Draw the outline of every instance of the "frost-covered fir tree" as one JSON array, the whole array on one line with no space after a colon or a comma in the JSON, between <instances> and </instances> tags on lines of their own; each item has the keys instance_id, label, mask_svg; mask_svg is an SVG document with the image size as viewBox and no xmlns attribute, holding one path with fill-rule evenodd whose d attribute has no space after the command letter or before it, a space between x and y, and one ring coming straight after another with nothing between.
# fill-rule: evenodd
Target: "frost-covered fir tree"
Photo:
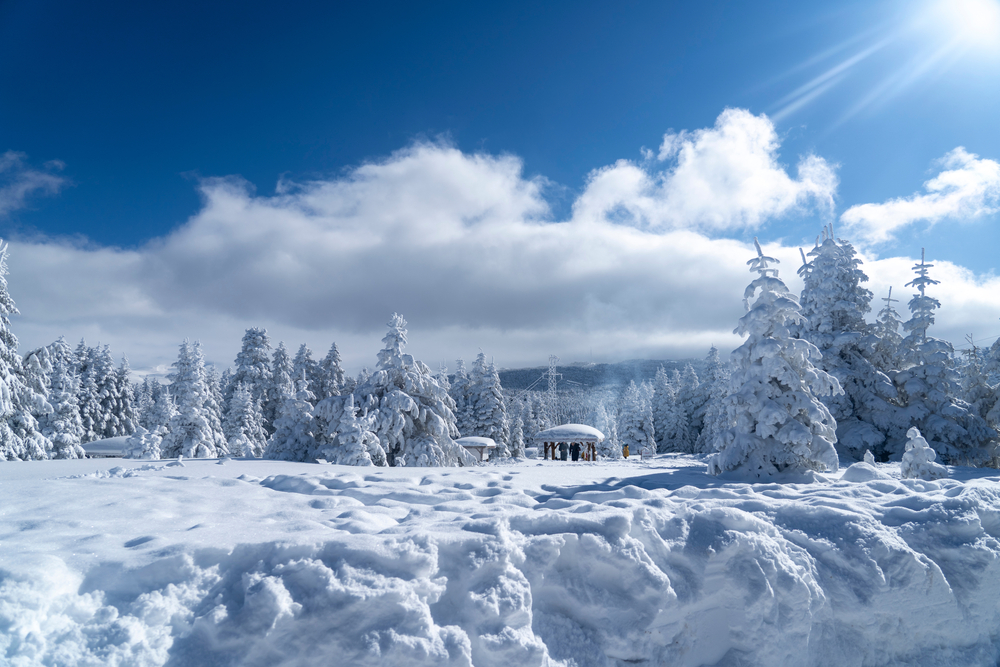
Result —
<instances>
[{"instance_id":1,"label":"frost-covered fir tree","mask_svg":"<svg viewBox=\"0 0 1000 667\"><path fill-rule=\"evenodd\" d=\"M803 278L801 336L815 345L823 355L816 366L837 378L843 392L822 397L838 425L838 446L854 459L859 459L867 449L883 453L885 440L896 432L902 422L896 405L897 393L889 377L879 371L869 360L867 355L877 339L870 335L870 328L863 318L870 310L872 293L863 286L868 279L850 241L835 239L831 228L824 230L823 241L809 252L810 259L799 271Z\"/></svg>"},{"instance_id":2,"label":"frost-covered fir tree","mask_svg":"<svg viewBox=\"0 0 1000 667\"><path fill-rule=\"evenodd\" d=\"M708 460L709 473L737 471L752 479L768 478L777 473L799 474L811 470L838 470L838 458L834 445L836 438L836 421L818 397L841 391L838 380L813 365L822 358L819 350L807 340L795 338L791 329L799 326L803 319L797 299L769 265L778 263L776 259L765 256L755 238L757 256L749 261L750 270L759 274L744 291L745 312L734 332L748 339L732 353L734 390L724 401L733 426L718 437L715 453Z\"/></svg>"},{"instance_id":3,"label":"frost-covered fir tree","mask_svg":"<svg viewBox=\"0 0 1000 667\"><path fill-rule=\"evenodd\" d=\"M474 400L472 392L472 379L466 369L464 360L458 359L456 363L456 371L448 389L449 394L454 401L455 405L454 411L456 424L461 435L466 436L473 435L472 430L474 426Z\"/></svg>"},{"instance_id":4,"label":"frost-covered fir tree","mask_svg":"<svg viewBox=\"0 0 1000 667\"><path fill-rule=\"evenodd\" d=\"M453 399L435 379L427 365L402 352L406 342L405 320L399 314L392 314L387 335L383 338L384 348L379 352L377 370L354 391L364 404L377 406L375 417L375 430L387 455L389 464L395 466L446 466L471 464L473 459L453 439L459 436L453 412L455 405Z\"/></svg>"},{"instance_id":5,"label":"frost-covered fir tree","mask_svg":"<svg viewBox=\"0 0 1000 667\"><path fill-rule=\"evenodd\" d=\"M297 379L305 376L309 390L317 399L323 385L319 363L312 358L312 351L304 342L300 346L292 362L292 377Z\"/></svg>"},{"instance_id":6,"label":"frost-covered fir tree","mask_svg":"<svg viewBox=\"0 0 1000 667\"><path fill-rule=\"evenodd\" d=\"M149 431L140 425L132 435L127 438L123 454L123 458L156 460L161 458L161 446L162 440L161 436L157 433Z\"/></svg>"},{"instance_id":7,"label":"frost-covered fir tree","mask_svg":"<svg viewBox=\"0 0 1000 667\"><path fill-rule=\"evenodd\" d=\"M248 387L242 383L235 388L230 404L230 408L226 415L223 425L223 429L229 448L230 454L237 457L251 457L258 458L262 457L267 443L267 435L263 427L263 421L258 401L252 395Z\"/></svg>"},{"instance_id":8,"label":"frost-covered fir tree","mask_svg":"<svg viewBox=\"0 0 1000 667\"><path fill-rule=\"evenodd\" d=\"M7 245L0 242L0 461L47 459L52 445L38 430L35 414L43 414L51 410L43 396L32 389L26 382L21 359L17 352L18 342L10 327L10 316L19 313L7 289Z\"/></svg>"},{"instance_id":9,"label":"frost-covered fir tree","mask_svg":"<svg viewBox=\"0 0 1000 667\"><path fill-rule=\"evenodd\" d=\"M163 438L170 432L170 425L177 411L169 386L163 387L162 385L155 395L154 403L143 427L150 432L155 433Z\"/></svg>"},{"instance_id":10,"label":"frost-covered fir tree","mask_svg":"<svg viewBox=\"0 0 1000 667\"><path fill-rule=\"evenodd\" d=\"M971 413L967 404L959 398L958 375L954 367L952 345L946 341L929 337L926 332L934 322L934 311L940 306L940 302L926 294L927 288L939 283L929 277L929 270L934 265L926 263L922 252L921 262L913 267L917 277L907 285L918 289L909 303L911 318L903 326L908 333L903 345L904 350L901 370L894 377L908 422L914 424L936 452L949 464L981 465L990 461L996 456L996 432L981 418ZM901 457L901 447L893 453ZM903 445L897 438L896 444Z\"/></svg>"},{"instance_id":11,"label":"frost-covered fir tree","mask_svg":"<svg viewBox=\"0 0 1000 667\"><path fill-rule=\"evenodd\" d=\"M713 346L709 354L709 380L704 384L712 386L710 396L705 406L702 422L702 427L694 448L695 452L711 453L720 434L734 425L729 418L724 401L730 392L731 373L729 364L711 364L712 354L718 360L718 350Z\"/></svg>"},{"instance_id":12,"label":"frost-covered fir tree","mask_svg":"<svg viewBox=\"0 0 1000 667\"><path fill-rule=\"evenodd\" d=\"M175 458L181 455L187 458L212 458L228 454L228 446L216 413L208 407L210 393L207 385L203 354L198 342L192 344L186 339L180 347L178 359L173 365L174 371L167 377L171 382L170 391L174 399L177 412L170 421L169 432L163 440L162 446L164 458Z\"/></svg>"},{"instance_id":13,"label":"frost-covered fir tree","mask_svg":"<svg viewBox=\"0 0 1000 667\"><path fill-rule=\"evenodd\" d=\"M677 391L672 383L667 382L661 387L656 388L661 414L661 424L662 432L656 431L657 442L656 451L661 453L666 452L691 452L693 447L690 438L690 431L688 417Z\"/></svg>"},{"instance_id":14,"label":"frost-covered fir tree","mask_svg":"<svg viewBox=\"0 0 1000 667\"><path fill-rule=\"evenodd\" d=\"M973 338L970 334L967 338L970 347L962 351L966 361L960 369L960 377L961 397L968 405L971 413L981 418L995 430L999 424L991 420L1000 410L997 405L998 401L997 388L988 384L984 370L984 361L981 349L974 344Z\"/></svg>"},{"instance_id":15,"label":"frost-covered fir tree","mask_svg":"<svg viewBox=\"0 0 1000 667\"><path fill-rule=\"evenodd\" d=\"M223 421L224 409L224 398L221 381L214 365L207 365L205 368L205 381L208 392L205 405L206 409L212 413L215 419L221 424Z\"/></svg>"},{"instance_id":16,"label":"frost-covered fir tree","mask_svg":"<svg viewBox=\"0 0 1000 667\"><path fill-rule=\"evenodd\" d=\"M320 363L320 386L317 395L317 401L321 401L328 397L342 395L348 383L348 379L342 367L341 355L335 341L331 346L326 356Z\"/></svg>"},{"instance_id":17,"label":"frost-covered fir tree","mask_svg":"<svg viewBox=\"0 0 1000 667\"><path fill-rule=\"evenodd\" d=\"M271 383L272 377L270 362L270 352L271 348L266 329L260 328L248 328L243 336L241 350L236 357L232 374L228 385L224 387L224 397L225 411L229 410L229 403L236 388L240 384L244 384L249 390L252 396L263 406L267 398L267 390Z\"/></svg>"},{"instance_id":18,"label":"frost-covered fir tree","mask_svg":"<svg viewBox=\"0 0 1000 667\"><path fill-rule=\"evenodd\" d=\"M617 419L613 410L609 410L604 401L599 400L594 405L592 414L588 421L604 434L605 439L596 446L597 454L604 459L613 460L623 459L622 444L618 436Z\"/></svg>"},{"instance_id":19,"label":"frost-covered fir tree","mask_svg":"<svg viewBox=\"0 0 1000 667\"><path fill-rule=\"evenodd\" d=\"M622 406L619 421L619 438L623 446L628 446L631 453L636 454L645 451L652 453L656 453L655 432L653 421L652 409L648 400L648 393L633 380L626 389L622 399Z\"/></svg>"},{"instance_id":20,"label":"frost-covered fir tree","mask_svg":"<svg viewBox=\"0 0 1000 667\"><path fill-rule=\"evenodd\" d=\"M82 340L76 352L79 363L78 403L84 431L83 443L87 443L103 437L105 422L100 394L98 386L98 370L95 366L100 351L94 347L85 347Z\"/></svg>"},{"instance_id":21,"label":"frost-covered fir tree","mask_svg":"<svg viewBox=\"0 0 1000 667\"><path fill-rule=\"evenodd\" d=\"M688 447L685 451L690 451L701 428L701 424L696 415L702 407L702 400L700 388L701 382L692 365L688 363L681 374L681 385L676 387L677 393L676 400L683 410L688 426L688 433L687 437Z\"/></svg>"},{"instance_id":22,"label":"frost-covered fir tree","mask_svg":"<svg viewBox=\"0 0 1000 667\"><path fill-rule=\"evenodd\" d=\"M139 425L139 413L135 395L135 388L131 379L131 372L127 356L123 355L121 364L115 375L116 392L118 396L117 408L118 418L118 436L131 435Z\"/></svg>"},{"instance_id":23,"label":"frost-covered fir tree","mask_svg":"<svg viewBox=\"0 0 1000 667\"><path fill-rule=\"evenodd\" d=\"M136 412L138 416L138 425L144 427L147 431L151 428L148 423L148 417L155 403L155 398L160 388L158 381L147 375L138 386L135 392L135 398Z\"/></svg>"},{"instance_id":24,"label":"frost-covered fir tree","mask_svg":"<svg viewBox=\"0 0 1000 667\"><path fill-rule=\"evenodd\" d=\"M273 354L271 368L271 379L266 391L266 397L262 405L265 429L271 434L277 428L276 421L281 415L286 401L290 398L294 398L297 392L296 383L292 376L293 371L290 357L283 342L279 342Z\"/></svg>"},{"instance_id":25,"label":"frost-covered fir tree","mask_svg":"<svg viewBox=\"0 0 1000 667\"><path fill-rule=\"evenodd\" d=\"M62 459L85 458L85 452L80 444L84 433L76 396L76 379L69 359L57 358L50 380L49 401L53 409L51 413L45 415L40 423L40 428L43 434L52 444L52 458Z\"/></svg>"},{"instance_id":26,"label":"frost-covered fir tree","mask_svg":"<svg viewBox=\"0 0 1000 667\"><path fill-rule=\"evenodd\" d=\"M275 431L270 437L264 453L265 458L277 460L296 461L314 461L322 455L315 437L316 427L312 402L316 398L308 389L308 380L303 377L296 381L296 392L294 396L287 396L282 406L279 416L275 421ZM279 345L279 350L284 346Z\"/></svg>"},{"instance_id":27,"label":"frost-covered fir tree","mask_svg":"<svg viewBox=\"0 0 1000 667\"><path fill-rule=\"evenodd\" d=\"M95 430L99 438L109 438L127 435L121 412L121 398L118 373L115 368L114 359L109 346L105 344L96 354L91 368L95 381L98 399L99 416L95 419L100 425L100 430Z\"/></svg>"},{"instance_id":28,"label":"frost-covered fir tree","mask_svg":"<svg viewBox=\"0 0 1000 667\"><path fill-rule=\"evenodd\" d=\"M524 424L520 409L515 409L513 412L508 409L508 414L513 414L510 429L510 456L516 458L524 458L526 455L526 450L524 434Z\"/></svg>"},{"instance_id":29,"label":"frost-covered fir tree","mask_svg":"<svg viewBox=\"0 0 1000 667\"><path fill-rule=\"evenodd\" d=\"M900 364L900 355L903 339L899 332L902 320L891 303L899 301L892 298L892 288L890 287L887 297L881 299L887 303L879 312L876 321L872 327L876 339L870 357L871 362L878 370L887 375L899 368Z\"/></svg>"},{"instance_id":30,"label":"frost-covered fir tree","mask_svg":"<svg viewBox=\"0 0 1000 667\"><path fill-rule=\"evenodd\" d=\"M337 426L335 443L321 447L321 452L328 461L342 465L367 466L375 465L379 462L384 465L385 456L380 444L378 436L372 431L372 418L366 414L359 414L359 408L355 405L353 395L348 394L341 402L341 416Z\"/></svg>"},{"instance_id":31,"label":"frost-covered fir tree","mask_svg":"<svg viewBox=\"0 0 1000 667\"><path fill-rule=\"evenodd\" d=\"M495 366L492 362L487 365L484 353L480 353L474 363L469 385L469 398L468 405L471 418L471 423L467 431L460 431L463 435L493 438L498 447L490 452L491 461L510 457L510 427L499 376Z\"/></svg>"}]
</instances>

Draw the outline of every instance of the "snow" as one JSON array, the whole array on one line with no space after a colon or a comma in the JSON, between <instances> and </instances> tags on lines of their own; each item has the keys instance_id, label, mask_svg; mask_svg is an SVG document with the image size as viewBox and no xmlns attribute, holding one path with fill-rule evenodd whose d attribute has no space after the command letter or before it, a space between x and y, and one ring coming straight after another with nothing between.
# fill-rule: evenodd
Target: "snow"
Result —
<instances>
[{"instance_id":1,"label":"snow","mask_svg":"<svg viewBox=\"0 0 1000 667\"><path fill-rule=\"evenodd\" d=\"M540 442L544 441L549 442L575 442L594 441L599 442L604 440L604 434L596 428L587 425L579 424L566 424L558 426L552 427L539 432L535 436L535 440Z\"/></svg>"},{"instance_id":2,"label":"snow","mask_svg":"<svg viewBox=\"0 0 1000 667\"><path fill-rule=\"evenodd\" d=\"M0 523L0 664L125 665L578 665L994 665L999 657L1000 481L995 470L951 467L948 480L900 479L900 463L859 464L807 484L730 484L708 474L702 458L662 454L652 459L573 464L534 460L469 468L364 468L249 459L154 461L88 459L11 463L0 466L4 498ZM846 482L849 471L865 464L879 474L876 480Z\"/></svg>"},{"instance_id":3,"label":"snow","mask_svg":"<svg viewBox=\"0 0 1000 667\"><path fill-rule=\"evenodd\" d=\"M83 445L82 446L88 456L115 457L121 457L128 445L129 436L116 436L118 437L107 438L90 442Z\"/></svg>"},{"instance_id":4,"label":"snow","mask_svg":"<svg viewBox=\"0 0 1000 667\"><path fill-rule=\"evenodd\" d=\"M463 446L470 446L492 448L496 448L497 446L496 442L491 438L472 436L468 436L455 439L456 443Z\"/></svg>"}]
</instances>

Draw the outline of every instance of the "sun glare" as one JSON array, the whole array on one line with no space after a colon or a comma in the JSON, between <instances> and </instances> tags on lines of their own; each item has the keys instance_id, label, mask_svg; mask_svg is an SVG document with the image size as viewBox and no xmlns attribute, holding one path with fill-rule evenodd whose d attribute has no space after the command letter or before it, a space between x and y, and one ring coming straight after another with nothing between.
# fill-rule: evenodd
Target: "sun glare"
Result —
<instances>
[{"instance_id":1,"label":"sun glare","mask_svg":"<svg viewBox=\"0 0 1000 667\"><path fill-rule=\"evenodd\" d=\"M952 33L954 37L961 41L965 46L985 48L992 50L1000 50L1000 0L940 0L935 7L935 13Z\"/></svg>"}]
</instances>

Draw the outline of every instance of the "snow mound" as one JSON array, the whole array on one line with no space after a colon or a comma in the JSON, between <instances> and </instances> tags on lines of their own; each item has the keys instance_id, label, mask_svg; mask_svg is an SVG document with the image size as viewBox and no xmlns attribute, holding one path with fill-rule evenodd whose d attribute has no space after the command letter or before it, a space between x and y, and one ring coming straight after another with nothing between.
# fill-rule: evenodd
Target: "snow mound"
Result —
<instances>
[{"instance_id":1,"label":"snow mound","mask_svg":"<svg viewBox=\"0 0 1000 667\"><path fill-rule=\"evenodd\" d=\"M874 465L864 461L853 464L846 469L842 475L841 479L845 481L860 483L876 480L885 479L892 479L892 477L878 470Z\"/></svg>"}]
</instances>

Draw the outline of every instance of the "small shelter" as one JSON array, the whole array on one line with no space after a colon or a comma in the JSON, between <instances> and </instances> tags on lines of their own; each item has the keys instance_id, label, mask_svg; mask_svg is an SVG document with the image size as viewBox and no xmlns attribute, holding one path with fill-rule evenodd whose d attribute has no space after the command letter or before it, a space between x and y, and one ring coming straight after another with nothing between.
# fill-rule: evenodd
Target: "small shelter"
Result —
<instances>
[{"instance_id":1,"label":"small shelter","mask_svg":"<svg viewBox=\"0 0 1000 667\"><path fill-rule=\"evenodd\" d=\"M582 461L596 461L596 445L605 439L604 434L596 428L581 424L565 424L541 431L534 436L535 442L541 442L543 446L543 458L547 459L551 457L555 461L558 446L563 443L569 446L576 444L580 445Z\"/></svg>"},{"instance_id":2,"label":"small shelter","mask_svg":"<svg viewBox=\"0 0 1000 667\"><path fill-rule=\"evenodd\" d=\"M121 458L127 445L128 436L120 436L94 441L81 445L86 453L87 458Z\"/></svg>"},{"instance_id":3,"label":"small shelter","mask_svg":"<svg viewBox=\"0 0 1000 667\"><path fill-rule=\"evenodd\" d=\"M489 450L497 448L496 442L491 438L485 437L468 436L456 439L455 442L463 447L467 451L474 456L477 462L486 461L489 455Z\"/></svg>"}]
</instances>

